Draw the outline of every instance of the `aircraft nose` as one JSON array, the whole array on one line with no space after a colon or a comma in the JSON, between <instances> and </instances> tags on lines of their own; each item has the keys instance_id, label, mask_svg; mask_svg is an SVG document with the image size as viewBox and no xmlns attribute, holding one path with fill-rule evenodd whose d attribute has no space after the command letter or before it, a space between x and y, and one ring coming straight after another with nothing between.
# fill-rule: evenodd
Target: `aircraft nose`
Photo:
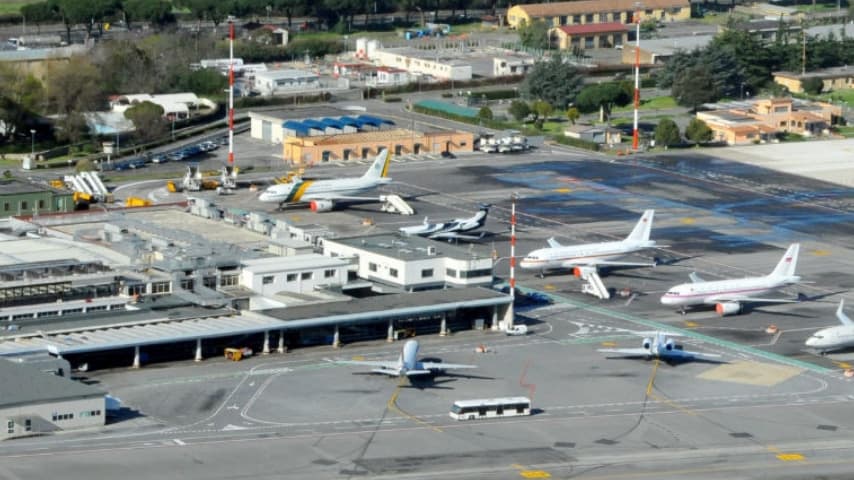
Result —
<instances>
[{"instance_id":1,"label":"aircraft nose","mask_svg":"<svg viewBox=\"0 0 854 480\"><path fill-rule=\"evenodd\" d=\"M667 295L663 295L660 299L661 304L665 305L669 305L673 303L673 299Z\"/></svg>"},{"instance_id":2,"label":"aircraft nose","mask_svg":"<svg viewBox=\"0 0 854 480\"><path fill-rule=\"evenodd\" d=\"M819 340L814 337L809 337L805 342L807 346L813 347L817 346Z\"/></svg>"}]
</instances>

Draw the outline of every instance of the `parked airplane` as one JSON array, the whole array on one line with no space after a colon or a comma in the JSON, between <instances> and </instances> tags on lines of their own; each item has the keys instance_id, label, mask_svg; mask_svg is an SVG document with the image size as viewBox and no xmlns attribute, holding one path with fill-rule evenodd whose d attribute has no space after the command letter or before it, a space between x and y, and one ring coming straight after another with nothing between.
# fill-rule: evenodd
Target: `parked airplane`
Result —
<instances>
[{"instance_id":1,"label":"parked airplane","mask_svg":"<svg viewBox=\"0 0 854 480\"><path fill-rule=\"evenodd\" d=\"M408 340L404 345L401 353L397 361L366 361L344 360L336 360L335 363L351 365L359 365L373 367L372 372L398 377L403 376L412 377L410 376L429 375L451 369L472 369L478 367L473 365L452 364L439 362L424 362L417 359L419 344L416 340Z\"/></svg>"},{"instance_id":2,"label":"parked airplane","mask_svg":"<svg viewBox=\"0 0 854 480\"><path fill-rule=\"evenodd\" d=\"M806 345L816 350L821 354L831 351L854 347L854 322L843 312L844 304L844 300L840 300L836 315L842 325L826 328L818 331L805 341Z\"/></svg>"},{"instance_id":3,"label":"parked airplane","mask_svg":"<svg viewBox=\"0 0 854 480\"><path fill-rule=\"evenodd\" d=\"M719 358L721 355L687 351L677 348L675 342L663 332L655 332L654 336L650 338L644 338L642 344L642 348L616 348L598 349L597 351L604 353L614 353L623 358L644 358L648 359L657 358L663 360L677 361L696 360L713 360Z\"/></svg>"},{"instance_id":4,"label":"parked airplane","mask_svg":"<svg viewBox=\"0 0 854 480\"><path fill-rule=\"evenodd\" d=\"M566 246L559 244L553 237L548 240L549 247L536 250L528 254L520 263L520 267L524 269L536 269L542 271L565 268L572 268L574 275L580 277L584 267L619 266L637 267L650 266L655 266L655 263L645 263L614 261L611 260L643 249L657 247L656 242L649 240L655 210L646 210L632 231L624 240L580 245Z\"/></svg>"},{"instance_id":5,"label":"parked airplane","mask_svg":"<svg viewBox=\"0 0 854 480\"><path fill-rule=\"evenodd\" d=\"M490 205L481 205L480 209L472 217L466 218L459 218L445 222L437 223L429 223L429 219L425 217L424 222L419 225L399 228L399 231L403 234L408 236L415 235L422 236L433 239L461 240L475 240L483 237L483 232L479 235L462 235L463 233L482 228L485 224Z\"/></svg>"},{"instance_id":6,"label":"parked airplane","mask_svg":"<svg viewBox=\"0 0 854 480\"><path fill-rule=\"evenodd\" d=\"M379 197L361 197L357 195L391 182L391 178L387 177L390 161L388 150L383 150L376 157L373 163L366 173L360 177L322 180L305 180L297 176L288 182L272 185L259 195L260 202L277 203L281 207L287 204L309 202L311 210L317 212L324 212L332 210L339 203L378 202L383 200Z\"/></svg>"},{"instance_id":7,"label":"parked airplane","mask_svg":"<svg viewBox=\"0 0 854 480\"><path fill-rule=\"evenodd\" d=\"M795 274L799 248L799 244L795 243L789 247L775 268L769 275L758 277L749 277L741 279L732 279L716 281L704 281L695 272L690 275L692 282L678 285L668 290L661 298L661 303L665 305L678 306L684 315L687 306L702 305L715 305L716 312L721 316L740 313L742 309L742 302L767 303L795 303L800 300L759 298L753 296L769 292L799 282L801 278Z\"/></svg>"}]
</instances>

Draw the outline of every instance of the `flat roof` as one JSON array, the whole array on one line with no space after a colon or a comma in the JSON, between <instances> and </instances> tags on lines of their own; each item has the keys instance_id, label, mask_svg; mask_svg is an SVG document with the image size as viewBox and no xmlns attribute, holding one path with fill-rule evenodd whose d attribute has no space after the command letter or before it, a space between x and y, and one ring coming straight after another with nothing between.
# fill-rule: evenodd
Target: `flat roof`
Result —
<instances>
[{"instance_id":1,"label":"flat roof","mask_svg":"<svg viewBox=\"0 0 854 480\"><path fill-rule=\"evenodd\" d=\"M308 137L302 139L315 145L322 145L345 144L367 142L379 142L392 141L406 139L423 139L423 133L404 129L389 129L376 131L352 133L347 133L335 135Z\"/></svg>"},{"instance_id":2,"label":"flat roof","mask_svg":"<svg viewBox=\"0 0 854 480\"><path fill-rule=\"evenodd\" d=\"M316 269L320 268L346 266L348 262L338 258L329 257L314 253L299 255L261 258L241 261L241 265L248 271L255 274L260 274L292 270Z\"/></svg>"},{"instance_id":3,"label":"flat roof","mask_svg":"<svg viewBox=\"0 0 854 480\"><path fill-rule=\"evenodd\" d=\"M56 191L52 188L45 185L41 185L17 179L10 179L6 180L0 180L0 195L11 195L27 193L35 193L49 191Z\"/></svg>"},{"instance_id":4,"label":"flat roof","mask_svg":"<svg viewBox=\"0 0 854 480\"><path fill-rule=\"evenodd\" d=\"M404 236L397 233L386 232L372 235L329 239L325 240L326 244L337 243L364 250L375 254L407 260L414 260L446 257L456 259L476 259L491 258L486 256L478 256L468 249L446 242L429 239L418 236ZM430 248L434 249L435 254L430 254Z\"/></svg>"},{"instance_id":5,"label":"flat roof","mask_svg":"<svg viewBox=\"0 0 854 480\"><path fill-rule=\"evenodd\" d=\"M638 8L636 0L578 0L562 2L529 4L516 5L532 17L578 14L615 11L621 12L626 11L633 11ZM644 9L656 9L677 7L688 8L690 4L688 0L645 0L641 3Z\"/></svg>"},{"instance_id":6,"label":"flat roof","mask_svg":"<svg viewBox=\"0 0 854 480\"><path fill-rule=\"evenodd\" d=\"M40 238L25 238L17 240L4 241L0 253L0 265L16 265L32 262L43 262L75 259L82 263L99 261L109 266L114 265L129 265L130 261L126 256L106 247L90 243L67 240L51 237L44 237Z\"/></svg>"},{"instance_id":7,"label":"flat roof","mask_svg":"<svg viewBox=\"0 0 854 480\"><path fill-rule=\"evenodd\" d=\"M353 112L329 106L319 106L301 107L259 112L249 112L250 118L256 118L281 123L287 120L299 120L308 118L337 117L345 116L353 113Z\"/></svg>"},{"instance_id":8,"label":"flat roof","mask_svg":"<svg viewBox=\"0 0 854 480\"><path fill-rule=\"evenodd\" d=\"M36 403L55 402L104 396L105 392L99 388L81 383L70 379L43 372L37 368L31 365L0 359L0 385L4 386L3 393L0 397L0 408L6 408Z\"/></svg>"},{"instance_id":9,"label":"flat roof","mask_svg":"<svg viewBox=\"0 0 854 480\"><path fill-rule=\"evenodd\" d=\"M698 35L694 36L689 36L644 40L641 44L641 50L659 55L671 55L678 51L690 51L697 48L702 48L710 44L714 37L713 35ZM628 45L624 48L630 48L632 45Z\"/></svg>"},{"instance_id":10,"label":"flat roof","mask_svg":"<svg viewBox=\"0 0 854 480\"><path fill-rule=\"evenodd\" d=\"M220 311L216 314L199 315L171 318L162 312L155 318L134 323L106 323L101 325L77 326L54 331L38 330L34 333L0 338L0 356L14 356L49 351L60 354L72 354L196 340L258 333L269 331L376 322L383 319L437 313L464 308L486 307L509 304L511 300L508 295L486 288L460 288L388 295L305 306L272 309L261 312L246 311L239 313Z\"/></svg>"},{"instance_id":11,"label":"flat roof","mask_svg":"<svg viewBox=\"0 0 854 480\"><path fill-rule=\"evenodd\" d=\"M318 78L319 76L315 73L292 69L282 69L280 70L269 70L256 72L255 77L257 79L262 78L276 80L276 79L299 78Z\"/></svg>"},{"instance_id":12,"label":"flat roof","mask_svg":"<svg viewBox=\"0 0 854 480\"><path fill-rule=\"evenodd\" d=\"M617 22L608 22L606 23L597 23L574 25L563 25L556 28L569 35L579 35L597 33L605 33L626 31L631 26Z\"/></svg>"}]
</instances>

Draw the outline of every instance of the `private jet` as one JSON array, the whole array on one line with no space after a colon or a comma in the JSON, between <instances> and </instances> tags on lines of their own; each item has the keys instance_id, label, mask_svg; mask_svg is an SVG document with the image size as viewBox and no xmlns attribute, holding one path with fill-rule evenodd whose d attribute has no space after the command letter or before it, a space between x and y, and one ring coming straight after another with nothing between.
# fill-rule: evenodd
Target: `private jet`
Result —
<instances>
[{"instance_id":1,"label":"private jet","mask_svg":"<svg viewBox=\"0 0 854 480\"><path fill-rule=\"evenodd\" d=\"M485 225L486 219L491 205L481 205L480 209L473 216L466 218L459 218L445 222L435 223L430 223L426 216L422 224L406 227L402 227L398 230L404 235L409 236L421 236L432 239L453 240L476 240L482 238L484 234L477 235L464 235L464 233L472 231L481 228Z\"/></svg>"},{"instance_id":2,"label":"private jet","mask_svg":"<svg viewBox=\"0 0 854 480\"><path fill-rule=\"evenodd\" d=\"M818 331L806 340L805 344L809 347L816 350L822 355L830 351L834 351L854 347L854 322L844 312L844 300L840 300L836 315L841 324L836 326L823 329Z\"/></svg>"},{"instance_id":3,"label":"private jet","mask_svg":"<svg viewBox=\"0 0 854 480\"><path fill-rule=\"evenodd\" d=\"M642 344L642 348L614 348L598 349L597 352L617 354L618 357L625 358L644 358L648 360L655 358L667 361L714 360L719 359L721 355L698 352L685 351L677 347L673 339L668 337L665 332L655 332L654 336L650 338L644 338Z\"/></svg>"}]
</instances>

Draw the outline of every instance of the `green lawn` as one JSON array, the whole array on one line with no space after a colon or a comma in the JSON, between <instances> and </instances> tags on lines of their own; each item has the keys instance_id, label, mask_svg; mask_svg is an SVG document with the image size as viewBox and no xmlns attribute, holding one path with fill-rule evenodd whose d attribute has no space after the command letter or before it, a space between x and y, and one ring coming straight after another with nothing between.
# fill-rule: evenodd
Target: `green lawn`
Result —
<instances>
[{"instance_id":1,"label":"green lawn","mask_svg":"<svg viewBox=\"0 0 854 480\"><path fill-rule=\"evenodd\" d=\"M662 96L660 97L655 97L648 99L641 98L640 110L656 110L678 108L679 106L671 96ZM633 111L634 106L632 104L622 107L615 107L612 111L617 112Z\"/></svg>"},{"instance_id":2,"label":"green lawn","mask_svg":"<svg viewBox=\"0 0 854 480\"><path fill-rule=\"evenodd\" d=\"M19 14L22 6L33 3L37 3L41 0L0 0L0 15Z\"/></svg>"},{"instance_id":3,"label":"green lawn","mask_svg":"<svg viewBox=\"0 0 854 480\"><path fill-rule=\"evenodd\" d=\"M854 126L846 126L842 127L836 127L835 129L836 133L837 133L847 138L854 138Z\"/></svg>"}]
</instances>

